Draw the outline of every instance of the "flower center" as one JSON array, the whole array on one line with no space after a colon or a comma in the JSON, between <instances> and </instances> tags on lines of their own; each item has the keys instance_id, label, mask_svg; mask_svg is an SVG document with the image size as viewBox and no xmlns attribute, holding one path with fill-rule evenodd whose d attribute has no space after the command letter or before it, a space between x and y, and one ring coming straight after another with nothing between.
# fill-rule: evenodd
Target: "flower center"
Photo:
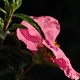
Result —
<instances>
[{"instance_id":1,"label":"flower center","mask_svg":"<svg viewBox=\"0 0 80 80\"><path fill-rule=\"evenodd\" d=\"M52 61L50 59L50 57L55 58L56 58L56 57L53 52L49 49L43 44L42 43L38 45L37 48L39 49L44 53L42 55L44 60L48 61ZM58 42L56 41L52 44L56 46L56 47L60 47L60 45L56 43Z\"/></svg>"},{"instance_id":2,"label":"flower center","mask_svg":"<svg viewBox=\"0 0 80 80\"><path fill-rule=\"evenodd\" d=\"M44 45L42 43L37 46L38 47L44 47Z\"/></svg>"},{"instance_id":3,"label":"flower center","mask_svg":"<svg viewBox=\"0 0 80 80\"><path fill-rule=\"evenodd\" d=\"M53 44L54 46L55 44L55 46L60 48L60 45L56 43L58 42L56 40Z\"/></svg>"}]
</instances>

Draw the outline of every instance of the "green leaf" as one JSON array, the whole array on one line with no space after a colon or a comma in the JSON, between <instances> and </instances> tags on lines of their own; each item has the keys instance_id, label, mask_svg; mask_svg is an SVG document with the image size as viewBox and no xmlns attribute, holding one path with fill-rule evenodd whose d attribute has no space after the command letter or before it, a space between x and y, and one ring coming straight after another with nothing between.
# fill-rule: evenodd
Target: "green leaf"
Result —
<instances>
[{"instance_id":1,"label":"green leaf","mask_svg":"<svg viewBox=\"0 0 80 80\"><path fill-rule=\"evenodd\" d=\"M21 50L23 53L32 57L33 57L33 54L29 51L25 50Z\"/></svg>"},{"instance_id":2,"label":"green leaf","mask_svg":"<svg viewBox=\"0 0 80 80\"><path fill-rule=\"evenodd\" d=\"M15 3L15 0L8 0L10 4L11 3Z\"/></svg>"},{"instance_id":3,"label":"green leaf","mask_svg":"<svg viewBox=\"0 0 80 80\"><path fill-rule=\"evenodd\" d=\"M7 66L8 67L12 69L15 69L15 68L18 69L24 67L28 63L30 66L31 64L30 61L29 61L28 56L26 57L26 55L20 51L20 49L18 49L17 47L11 46L10 45L7 45L6 46L5 45L0 47L0 63L1 65L0 66L5 67ZM24 62L23 64L21 64L21 62ZM6 66L3 66L6 65ZM3 64L3 65L2 65ZM20 66L21 65L21 66ZM23 66L22 65L23 65Z\"/></svg>"},{"instance_id":4,"label":"green leaf","mask_svg":"<svg viewBox=\"0 0 80 80\"><path fill-rule=\"evenodd\" d=\"M11 75L15 76L14 75L18 78L20 77L20 79L19 80L21 79L22 80L21 77L24 78L22 77L24 77L23 73L25 69L25 67L27 67L33 63L28 64L30 63L29 62L26 56L26 54L22 53L21 50L16 47L8 45L4 45L0 46L0 65L1 63L0 68L0 76L4 76L3 77L6 75L10 76ZM9 70L7 72L5 69L5 68ZM14 78L12 79L16 80ZM10 80L12 80L11 78ZM10 73L10 71L11 71L11 72ZM2 73L2 74L1 75L1 73Z\"/></svg>"},{"instance_id":5,"label":"green leaf","mask_svg":"<svg viewBox=\"0 0 80 80\"><path fill-rule=\"evenodd\" d=\"M0 71L0 77L13 72L15 71L13 69L5 68L7 69L2 69L4 70Z\"/></svg>"},{"instance_id":6,"label":"green leaf","mask_svg":"<svg viewBox=\"0 0 80 80\"><path fill-rule=\"evenodd\" d=\"M13 46L9 46L9 45L6 47L10 48L10 49L13 53L19 57L20 57L21 60L27 62L25 63L31 64L32 63L29 57L25 54L18 48Z\"/></svg>"},{"instance_id":7,"label":"green leaf","mask_svg":"<svg viewBox=\"0 0 80 80\"><path fill-rule=\"evenodd\" d=\"M8 0L4 0L5 7L4 7L6 12L7 12L9 7L9 3Z\"/></svg>"},{"instance_id":8,"label":"green leaf","mask_svg":"<svg viewBox=\"0 0 80 80\"><path fill-rule=\"evenodd\" d=\"M4 40L5 36L1 33L0 32L0 37L2 40L1 41ZM0 43L1 43L2 42L0 42Z\"/></svg>"},{"instance_id":9,"label":"green leaf","mask_svg":"<svg viewBox=\"0 0 80 80\"><path fill-rule=\"evenodd\" d=\"M13 45L15 46L19 48L21 48L21 44L20 41L17 36L14 32L10 33L8 33L7 32L6 37L4 41L5 41L11 40ZM10 42L8 43L7 41L8 45L7 43L8 46ZM9 38L9 39L8 40L8 38ZM4 43L5 43L6 42L4 42ZM13 43L14 43L15 44L13 44Z\"/></svg>"},{"instance_id":10,"label":"green leaf","mask_svg":"<svg viewBox=\"0 0 80 80\"><path fill-rule=\"evenodd\" d=\"M1 46L0 49L0 65L1 63L0 67L1 65L4 69L4 67L8 67L10 68L10 66L14 67L18 67L17 66L19 62L19 60L15 58L12 54L12 51L10 50L11 49L6 46ZM4 65L5 65L6 66L4 66Z\"/></svg>"},{"instance_id":11,"label":"green leaf","mask_svg":"<svg viewBox=\"0 0 80 80\"><path fill-rule=\"evenodd\" d=\"M0 7L0 11L6 14L6 11Z\"/></svg>"},{"instance_id":12,"label":"green leaf","mask_svg":"<svg viewBox=\"0 0 80 80\"><path fill-rule=\"evenodd\" d=\"M3 41L4 39L4 35L3 31L4 21L1 17L0 19L0 37Z\"/></svg>"},{"instance_id":13,"label":"green leaf","mask_svg":"<svg viewBox=\"0 0 80 80\"><path fill-rule=\"evenodd\" d=\"M11 22L13 13L21 6L22 2L22 0L4 0L5 6L6 15L5 16L5 22L4 31L5 33L8 27Z\"/></svg>"},{"instance_id":14,"label":"green leaf","mask_svg":"<svg viewBox=\"0 0 80 80\"><path fill-rule=\"evenodd\" d=\"M0 20L0 27L4 28L3 27L4 25L4 21L1 17Z\"/></svg>"},{"instance_id":15,"label":"green leaf","mask_svg":"<svg viewBox=\"0 0 80 80\"><path fill-rule=\"evenodd\" d=\"M9 31L13 30L17 28L28 29L26 27L20 24L13 24L13 26L12 27L8 27L8 31Z\"/></svg>"},{"instance_id":16,"label":"green leaf","mask_svg":"<svg viewBox=\"0 0 80 80\"><path fill-rule=\"evenodd\" d=\"M41 34L44 39L45 39L45 38L44 34L42 30L36 22L31 18L27 15L18 13L17 14L13 14L13 17L17 17L22 19L29 23Z\"/></svg>"},{"instance_id":17,"label":"green leaf","mask_svg":"<svg viewBox=\"0 0 80 80\"><path fill-rule=\"evenodd\" d=\"M22 2L22 0L11 0L12 2L11 3L12 9L12 13L13 13L21 6Z\"/></svg>"},{"instance_id":18,"label":"green leaf","mask_svg":"<svg viewBox=\"0 0 80 80\"><path fill-rule=\"evenodd\" d=\"M19 66L19 68L20 70L24 68L27 64L28 63L25 63L22 61Z\"/></svg>"}]
</instances>

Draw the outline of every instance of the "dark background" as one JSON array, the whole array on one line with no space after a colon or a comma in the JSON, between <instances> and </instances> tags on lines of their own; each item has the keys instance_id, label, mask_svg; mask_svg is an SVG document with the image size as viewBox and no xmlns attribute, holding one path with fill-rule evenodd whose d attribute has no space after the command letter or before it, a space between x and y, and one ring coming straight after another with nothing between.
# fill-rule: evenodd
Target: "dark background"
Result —
<instances>
[{"instance_id":1,"label":"dark background","mask_svg":"<svg viewBox=\"0 0 80 80\"><path fill-rule=\"evenodd\" d=\"M30 16L51 16L57 19L59 22L61 26L61 31L58 37L57 36L58 45L59 43L61 48L65 53L66 55L70 60L72 64L72 65L76 71L80 72L80 0L63 0L65 1L59 0L23 0L23 4L22 5L16 12L18 13L22 13L26 14ZM30 70L32 74L32 78L35 80L70 80L64 75L63 71L57 68L51 67L43 67L41 66L37 65ZM0 4L2 8L3 6L3 2L4 1L0 0ZM0 16L3 15L1 12ZM18 22L18 21L19 20L15 21Z\"/></svg>"}]
</instances>

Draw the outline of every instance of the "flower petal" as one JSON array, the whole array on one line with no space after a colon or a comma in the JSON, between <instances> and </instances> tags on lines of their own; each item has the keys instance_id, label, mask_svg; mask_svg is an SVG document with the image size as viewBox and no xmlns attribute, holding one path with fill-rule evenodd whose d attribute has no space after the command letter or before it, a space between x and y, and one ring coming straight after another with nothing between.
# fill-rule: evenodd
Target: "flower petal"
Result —
<instances>
[{"instance_id":1,"label":"flower petal","mask_svg":"<svg viewBox=\"0 0 80 80\"><path fill-rule=\"evenodd\" d=\"M70 61L66 56L62 50L54 45L51 45L47 40L46 42L44 41L43 43L46 47L50 49L56 57L57 58L52 58L51 56L51 60L59 65L62 71L63 70L65 74L68 78L69 78L77 80L80 78L80 73L76 72L72 67Z\"/></svg>"},{"instance_id":2,"label":"flower petal","mask_svg":"<svg viewBox=\"0 0 80 80\"><path fill-rule=\"evenodd\" d=\"M41 28L45 35L46 39L47 40L52 43L54 42L56 38L60 31L60 26L58 22L55 18L48 16L35 17L31 16L31 18L33 18L35 22L39 23L38 24Z\"/></svg>"},{"instance_id":3,"label":"flower petal","mask_svg":"<svg viewBox=\"0 0 80 80\"><path fill-rule=\"evenodd\" d=\"M18 38L26 44L28 49L30 49L32 51L36 51L37 49L38 44L40 44L42 40L42 38L40 34L39 34L37 30L28 23L26 21L22 21L22 23L20 23L28 28L28 30L26 29L22 29L18 28L17 30L17 34Z\"/></svg>"},{"instance_id":4,"label":"flower petal","mask_svg":"<svg viewBox=\"0 0 80 80\"><path fill-rule=\"evenodd\" d=\"M33 51L36 51L37 50L36 46L37 48L37 43L32 42L26 39L26 37L24 37L24 36L21 32L20 30L22 30L18 28L17 31L17 35L19 39L20 40L24 42L27 46L27 48ZM24 31L24 30L23 29L23 31ZM26 35L27 35L27 34L26 33Z\"/></svg>"},{"instance_id":5,"label":"flower petal","mask_svg":"<svg viewBox=\"0 0 80 80\"><path fill-rule=\"evenodd\" d=\"M40 39L41 41L42 38L38 31L31 25L27 22L26 21L22 21L21 24L27 27L28 29L29 34L32 36L34 36ZM23 31L24 33L24 29L22 29ZM26 35L26 34L25 33L25 35ZM31 39L32 39L32 38L31 37Z\"/></svg>"},{"instance_id":6,"label":"flower petal","mask_svg":"<svg viewBox=\"0 0 80 80\"><path fill-rule=\"evenodd\" d=\"M28 40L34 43L40 43L41 42L40 38L39 38L35 36L33 36L29 34L29 30L25 29L20 29L21 34ZM31 31L33 31L32 29Z\"/></svg>"},{"instance_id":7,"label":"flower petal","mask_svg":"<svg viewBox=\"0 0 80 80\"><path fill-rule=\"evenodd\" d=\"M58 21L55 19L49 16L33 17L32 15L31 18L34 19L35 22L37 22L39 25L41 27L45 35L46 39L50 42L53 43L55 40L60 31L60 27ZM42 36L39 34L39 32L31 25L25 21L22 21L22 23L20 23L28 28L28 30L27 29L19 29L19 31L23 37L25 38L25 42L28 47L26 47L31 50L31 48L29 48L28 44L27 44L26 40L29 41L33 44L36 43L40 45L43 40ZM17 32L18 37L20 38L20 40L22 40L23 41L23 39L21 38L21 36L19 36L18 32ZM34 46L37 47L37 46ZM33 47L33 46L32 46ZM34 49L34 48L33 49Z\"/></svg>"}]
</instances>

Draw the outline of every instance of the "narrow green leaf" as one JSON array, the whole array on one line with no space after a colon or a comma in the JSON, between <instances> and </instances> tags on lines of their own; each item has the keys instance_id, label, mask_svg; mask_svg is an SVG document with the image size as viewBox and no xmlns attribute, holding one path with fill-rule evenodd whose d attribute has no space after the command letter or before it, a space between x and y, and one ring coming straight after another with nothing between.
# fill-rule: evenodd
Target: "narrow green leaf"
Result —
<instances>
[{"instance_id":1,"label":"narrow green leaf","mask_svg":"<svg viewBox=\"0 0 80 80\"><path fill-rule=\"evenodd\" d=\"M24 68L27 64L28 63L25 63L22 61L19 66L19 68L20 70Z\"/></svg>"},{"instance_id":2,"label":"narrow green leaf","mask_svg":"<svg viewBox=\"0 0 80 80\"><path fill-rule=\"evenodd\" d=\"M22 2L22 0L12 0L11 4L12 8L12 13L13 13L21 6Z\"/></svg>"},{"instance_id":3,"label":"narrow green leaf","mask_svg":"<svg viewBox=\"0 0 80 80\"><path fill-rule=\"evenodd\" d=\"M17 14L13 14L13 17L17 17L22 19L29 23L43 36L44 40L45 38L44 34L42 30L36 22L31 18L27 15L18 13Z\"/></svg>"},{"instance_id":4,"label":"narrow green leaf","mask_svg":"<svg viewBox=\"0 0 80 80\"><path fill-rule=\"evenodd\" d=\"M27 29L26 27L20 24L13 24L13 26L12 27L8 27L8 31L10 31L18 28Z\"/></svg>"},{"instance_id":5,"label":"narrow green leaf","mask_svg":"<svg viewBox=\"0 0 80 80\"><path fill-rule=\"evenodd\" d=\"M7 64L10 69L14 69L14 67L12 65L8 64Z\"/></svg>"},{"instance_id":6,"label":"narrow green leaf","mask_svg":"<svg viewBox=\"0 0 80 80\"><path fill-rule=\"evenodd\" d=\"M8 69L5 69L1 71L0 72L0 77L13 72L15 71L12 69L6 68Z\"/></svg>"},{"instance_id":7,"label":"narrow green leaf","mask_svg":"<svg viewBox=\"0 0 80 80\"><path fill-rule=\"evenodd\" d=\"M4 28L3 27L4 25L4 21L1 17L0 20L0 27Z\"/></svg>"},{"instance_id":8,"label":"narrow green leaf","mask_svg":"<svg viewBox=\"0 0 80 80\"><path fill-rule=\"evenodd\" d=\"M22 0L8 0L10 4L11 3L12 4L20 2Z\"/></svg>"},{"instance_id":9,"label":"narrow green leaf","mask_svg":"<svg viewBox=\"0 0 80 80\"><path fill-rule=\"evenodd\" d=\"M0 37L3 41L4 39L5 38L3 34L0 33Z\"/></svg>"},{"instance_id":10,"label":"narrow green leaf","mask_svg":"<svg viewBox=\"0 0 80 80\"><path fill-rule=\"evenodd\" d=\"M5 7L4 7L6 12L7 12L9 7L9 3L8 0L4 0Z\"/></svg>"},{"instance_id":11,"label":"narrow green leaf","mask_svg":"<svg viewBox=\"0 0 80 80\"><path fill-rule=\"evenodd\" d=\"M20 58L21 59L25 61L26 63L31 64L31 61L29 57L25 54L18 48L13 46L9 46L9 45L6 47L10 48L11 51L15 53L14 54L18 55Z\"/></svg>"},{"instance_id":12,"label":"narrow green leaf","mask_svg":"<svg viewBox=\"0 0 80 80\"><path fill-rule=\"evenodd\" d=\"M23 51L23 53L32 57L33 57L33 54L29 51L25 50L21 50L22 53Z\"/></svg>"},{"instance_id":13,"label":"narrow green leaf","mask_svg":"<svg viewBox=\"0 0 80 80\"><path fill-rule=\"evenodd\" d=\"M11 51L10 48L7 47L7 46L2 46L0 47L0 64L3 64L1 65L4 68L5 66L10 68L10 66L12 66L12 67L18 67L18 64L17 63L19 63L19 60L17 58L15 58L15 56L13 56ZM4 65L6 65L4 66ZM9 65L11 65L9 66Z\"/></svg>"},{"instance_id":14,"label":"narrow green leaf","mask_svg":"<svg viewBox=\"0 0 80 80\"><path fill-rule=\"evenodd\" d=\"M10 33L7 33L6 35L6 39L7 37L11 38L11 39L15 44L14 45L19 48L21 48L21 44L20 41L17 36L14 32Z\"/></svg>"},{"instance_id":15,"label":"narrow green leaf","mask_svg":"<svg viewBox=\"0 0 80 80\"><path fill-rule=\"evenodd\" d=\"M0 7L0 11L6 14L6 11Z\"/></svg>"},{"instance_id":16,"label":"narrow green leaf","mask_svg":"<svg viewBox=\"0 0 80 80\"><path fill-rule=\"evenodd\" d=\"M17 8L17 9L21 6L22 2L22 0L16 0Z\"/></svg>"},{"instance_id":17,"label":"narrow green leaf","mask_svg":"<svg viewBox=\"0 0 80 80\"><path fill-rule=\"evenodd\" d=\"M0 47L0 64L2 63L3 65L0 65L0 66L5 67L4 65L6 65L8 67L12 69L18 68L19 69L19 66L20 64L23 61L24 63L27 63L26 61L28 60L26 58L24 59L25 56L23 55L23 53L21 53L21 51L17 47L13 47L13 46L7 46L7 45L6 46L5 45ZM24 57L23 56L24 56ZM26 60L26 61L25 60Z\"/></svg>"},{"instance_id":18,"label":"narrow green leaf","mask_svg":"<svg viewBox=\"0 0 80 80\"><path fill-rule=\"evenodd\" d=\"M0 19L0 37L3 41L4 39L4 35L3 31L4 21L1 17Z\"/></svg>"},{"instance_id":19,"label":"narrow green leaf","mask_svg":"<svg viewBox=\"0 0 80 80\"><path fill-rule=\"evenodd\" d=\"M10 4L11 3L15 3L16 0L8 0Z\"/></svg>"}]
</instances>

